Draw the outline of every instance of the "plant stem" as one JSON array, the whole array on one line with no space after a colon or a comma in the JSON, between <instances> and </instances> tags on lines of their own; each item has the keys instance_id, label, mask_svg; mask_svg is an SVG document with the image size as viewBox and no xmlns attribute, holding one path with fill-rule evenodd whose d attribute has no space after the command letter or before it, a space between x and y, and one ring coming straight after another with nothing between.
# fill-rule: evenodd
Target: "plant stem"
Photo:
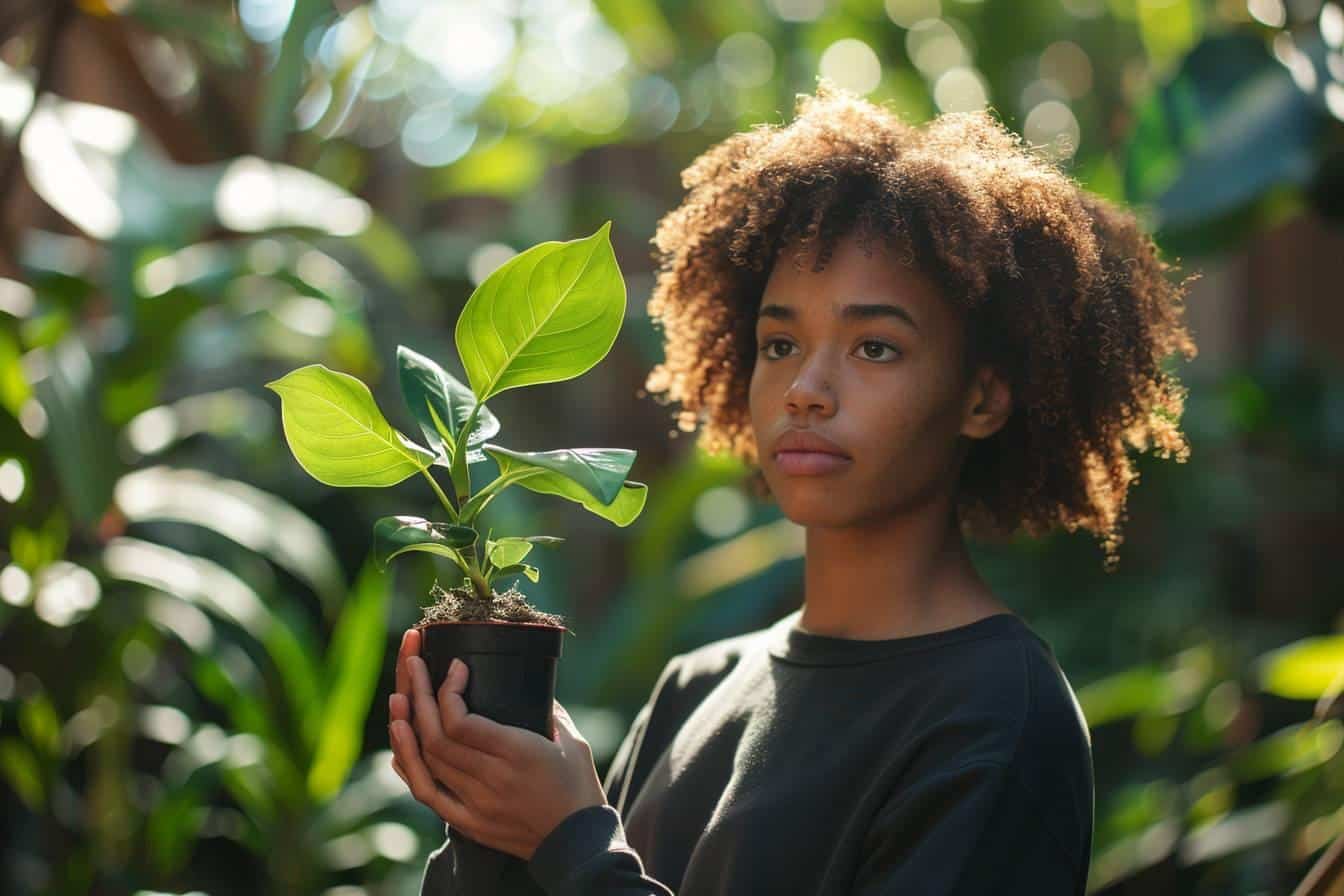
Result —
<instances>
[{"instance_id":1,"label":"plant stem","mask_svg":"<svg viewBox=\"0 0 1344 896\"><path fill-rule=\"evenodd\" d=\"M470 481L468 465L466 461L466 455L469 450L469 436L475 426L478 414L483 404L478 400L474 405L467 419L458 434L451 469L451 479L456 490L460 481L466 486L465 493L459 489L456 496L460 506L470 498Z\"/></svg>"},{"instance_id":2,"label":"plant stem","mask_svg":"<svg viewBox=\"0 0 1344 896\"><path fill-rule=\"evenodd\" d=\"M432 487L449 515L450 519L453 523L457 523L459 518L457 512L454 508L445 494L441 489L437 482L429 472L427 468L420 470Z\"/></svg>"}]
</instances>

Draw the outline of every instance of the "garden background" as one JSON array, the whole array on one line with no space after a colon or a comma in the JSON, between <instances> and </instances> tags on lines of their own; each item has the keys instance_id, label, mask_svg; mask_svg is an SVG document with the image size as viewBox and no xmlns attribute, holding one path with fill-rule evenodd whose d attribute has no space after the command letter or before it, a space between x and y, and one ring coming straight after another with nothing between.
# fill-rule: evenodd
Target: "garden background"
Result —
<instances>
[{"instance_id":1,"label":"garden background","mask_svg":"<svg viewBox=\"0 0 1344 896\"><path fill-rule=\"evenodd\" d=\"M985 105L1091 190L1133 206L1192 285L1187 316L1201 354L1177 369L1188 386L1189 463L1141 457L1118 571L1104 573L1100 548L1086 532L972 548L990 584L1050 642L1077 692L1092 733L1098 802L1090 893L1288 894L1344 828L1341 458L1344 448L1344 14L1337 0L747 0L5 0L0 6L0 890L8 894L413 894L443 827L389 769L386 703L396 645L445 567L442 558L412 554L380 572L370 559L372 521L387 514L435 515L435 497L417 477L389 489L328 488L295 464L265 383L302 364L322 363L365 380L394 427L415 433L397 390L395 348L404 342L462 378L451 328L475 284L512 254L538 242L591 235L606 219L628 287L627 317L611 354L581 379L506 393L491 402L518 451L592 445L638 449L631 478L649 484L648 505L636 523L620 529L570 503L512 488L486 514L497 531L565 536L564 549L534 551L540 582L519 581L536 605L569 621L557 693L591 743L601 773L670 655L772 622L801 603L801 530L751 496L738 463L702 455L640 386L662 350L647 316L654 222L679 200L679 171L715 140L761 121L783 122L822 74L915 120Z\"/></svg>"}]
</instances>

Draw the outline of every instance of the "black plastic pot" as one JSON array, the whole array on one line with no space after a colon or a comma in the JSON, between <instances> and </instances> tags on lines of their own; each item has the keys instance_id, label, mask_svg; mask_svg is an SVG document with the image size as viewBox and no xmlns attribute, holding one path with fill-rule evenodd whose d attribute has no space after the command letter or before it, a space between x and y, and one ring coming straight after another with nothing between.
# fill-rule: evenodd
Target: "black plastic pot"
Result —
<instances>
[{"instance_id":1,"label":"black plastic pot","mask_svg":"<svg viewBox=\"0 0 1344 896\"><path fill-rule=\"evenodd\" d=\"M477 713L500 723L525 728L550 739L553 714L557 662L562 652L565 628L537 623L487 621L483 622L435 622L422 628L421 655L428 667L435 692L441 687L453 658L461 658L470 670L463 698L470 712Z\"/></svg>"},{"instance_id":2,"label":"black plastic pot","mask_svg":"<svg viewBox=\"0 0 1344 896\"><path fill-rule=\"evenodd\" d=\"M484 622L435 622L422 627L421 655L428 667L435 692L441 687L453 658L461 658L470 669L463 697L468 710L499 723L520 727L551 740L557 663L561 655L566 628L538 623L488 621ZM524 860L476 842L452 827L443 849L450 853L448 863L438 862L452 877L449 893L543 895L544 891L531 879Z\"/></svg>"}]
</instances>

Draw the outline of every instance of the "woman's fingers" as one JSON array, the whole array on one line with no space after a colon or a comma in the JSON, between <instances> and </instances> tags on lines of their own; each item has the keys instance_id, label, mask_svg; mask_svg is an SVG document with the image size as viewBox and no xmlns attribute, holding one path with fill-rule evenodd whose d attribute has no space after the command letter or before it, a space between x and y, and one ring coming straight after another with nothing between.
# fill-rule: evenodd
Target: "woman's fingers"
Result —
<instances>
[{"instance_id":1,"label":"woman's fingers","mask_svg":"<svg viewBox=\"0 0 1344 896\"><path fill-rule=\"evenodd\" d=\"M403 720L409 723L412 717L409 699L406 694L394 692L389 695L389 721Z\"/></svg>"},{"instance_id":2,"label":"woman's fingers","mask_svg":"<svg viewBox=\"0 0 1344 896\"><path fill-rule=\"evenodd\" d=\"M451 791L439 786L423 760L412 727L404 722L395 722L390 727L394 753L393 767L407 785L415 799L429 807L447 823L464 830L469 822L465 806Z\"/></svg>"},{"instance_id":3,"label":"woman's fingers","mask_svg":"<svg viewBox=\"0 0 1344 896\"><path fill-rule=\"evenodd\" d=\"M438 778L472 799L493 792L492 783L506 770L501 759L482 750L480 742L468 743L461 739L464 727L461 723L467 715L464 702L456 708L456 718L443 718L432 691L427 667L419 657L412 657L408 662L411 672L412 725L425 760Z\"/></svg>"},{"instance_id":4,"label":"woman's fingers","mask_svg":"<svg viewBox=\"0 0 1344 896\"><path fill-rule=\"evenodd\" d=\"M405 632L401 643L395 668L396 691L409 696L411 692L411 685L410 672L406 660L413 655L419 655L421 635L419 630L412 628Z\"/></svg>"}]
</instances>

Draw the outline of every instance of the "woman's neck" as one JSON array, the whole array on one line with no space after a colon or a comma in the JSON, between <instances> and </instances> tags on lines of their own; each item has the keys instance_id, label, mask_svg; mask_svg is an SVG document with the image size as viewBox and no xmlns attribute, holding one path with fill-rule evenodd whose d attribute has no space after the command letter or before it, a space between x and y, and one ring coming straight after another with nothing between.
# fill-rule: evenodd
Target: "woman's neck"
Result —
<instances>
[{"instance_id":1,"label":"woman's neck","mask_svg":"<svg viewBox=\"0 0 1344 896\"><path fill-rule=\"evenodd\" d=\"M928 633L967 624L989 615L1011 611L992 592L974 567L955 519L942 508L923 508L919 514L887 519L873 526L842 528L807 527L806 536L804 606L797 624L804 632L863 640L878 640Z\"/></svg>"}]
</instances>

